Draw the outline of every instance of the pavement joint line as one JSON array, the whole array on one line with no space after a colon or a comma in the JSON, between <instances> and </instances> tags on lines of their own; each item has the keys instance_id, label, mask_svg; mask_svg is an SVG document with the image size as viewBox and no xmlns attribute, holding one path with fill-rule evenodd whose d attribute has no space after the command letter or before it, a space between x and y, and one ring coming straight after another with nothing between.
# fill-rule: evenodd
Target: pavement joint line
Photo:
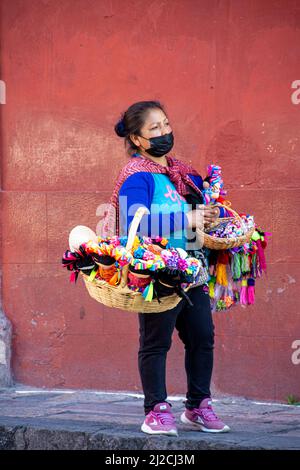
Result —
<instances>
[{"instance_id":1,"label":"pavement joint line","mask_svg":"<svg viewBox=\"0 0 300 470\"><path fill-rule=\"evenodd\" d=\"M74 394L79 393L95 395L105 395L109 396L114 395L144 399L144 394L125 392L112 391L114 392L102 391L80 390L61 390L51 389L43 390L15 390L15 393L20 394L39 394L43 393L54 394ZM275 406L286 407L290 408L293 407L297 407L297 405L292 405L284 403L278 402L266 402L250 400L253 404L267 406ZM168 396L166 400L175 401L186 400L186 397L183 395ZM230 404L235 404L239 402L235 399L230 399L230 397L224 397L230 400ZM216 403L225 401L224 399L212 398L212 401ZM248 399L241 397L242 402L244 400L248 401Z\"/></svg>"}]
</instances>

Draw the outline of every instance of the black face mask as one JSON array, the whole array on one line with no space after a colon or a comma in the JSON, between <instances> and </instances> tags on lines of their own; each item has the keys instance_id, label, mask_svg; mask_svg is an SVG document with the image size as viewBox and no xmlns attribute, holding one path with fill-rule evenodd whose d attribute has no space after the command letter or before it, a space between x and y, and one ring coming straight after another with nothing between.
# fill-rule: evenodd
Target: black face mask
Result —
<instances>
[{"instance_id":1,"label":"black face mask","mask_svg":"<svg viewBox=\"0 0 300 470\"><path fill-rule=\"evenodd\" d=\"M173 132L171 132L171 133L160 136L150 138L150 139L145 138L146 137L141 136L150 142L150 148L148 149L144 149L148 154L154 157L160 157L168 153L172 148L174 144L174 139Z\"/></svg>"}]
</instances>

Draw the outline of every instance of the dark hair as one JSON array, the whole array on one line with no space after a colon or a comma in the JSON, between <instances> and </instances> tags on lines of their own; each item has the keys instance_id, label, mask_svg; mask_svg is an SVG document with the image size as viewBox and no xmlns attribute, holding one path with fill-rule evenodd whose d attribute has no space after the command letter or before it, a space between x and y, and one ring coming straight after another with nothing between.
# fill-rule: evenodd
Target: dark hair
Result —
<instances>
[{"instance_id":1,"label":"dark hair","mask_svg":"<svg viewBox=\"0 0 300 470\"><path fill-rule=\"evenodd\" d=\"M144 125L146 116L149 110L157 108L162 110L166 114L164 109L162 105L159 101L141 101L133 104L123 113L114 128L117 135L121 137L125 138L125 146L127 153L131 156L138 148L133 142L129 136L131 134L140 134L141 129Z\"/></svg>"}]
</instances>

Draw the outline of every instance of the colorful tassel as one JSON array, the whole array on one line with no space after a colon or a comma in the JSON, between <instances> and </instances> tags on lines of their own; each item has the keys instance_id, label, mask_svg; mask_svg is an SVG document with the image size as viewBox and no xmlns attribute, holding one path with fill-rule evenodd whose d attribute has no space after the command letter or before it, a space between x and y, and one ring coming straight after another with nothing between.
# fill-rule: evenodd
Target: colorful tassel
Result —
<instances>
[{"instance_id":1,"label":"colorful tassel","mask_svg":"<svg viewBox=\"0 0 300 470\"><path fill-rule=\"evenodd\" d=\"M72 283L76 283L78 277L79 271L73 271L70 276L70 282Z\"/></svg>"},{"instance_id":2,"label":"colorful tassel","mask_svg":"<svg viewBox=\"0 0 300 470\"><path fill-rule=\"evenodd\" d=\"M263 249L261 240L260 239L256 241L257 247L257 254L259 259L259 263L261 271L265 271L266 269L266 262L265 258L264 249Z\"/></svg>"},{"instance_id":3,"label":"colorful tassel","mask_svg":"<svg viewBox=\"0 0 300 470\"><path fill-rule=\"evenodd\" d=\"M250 273L252 278L256 278L258 274L257 271L257 256L256 252L251 255L251 269Z\"/></svg>"},{"instance_id":4,"label":"colorful tassel","mask_svg":"<svg viewBox=\"0 0 300 470\"><path fill-rule=\"evenodd\" d=\"M248 304L250 305L255 303L255 279L251 278L248 278L247 283L248 286L247 291L247 296Z\"/></svg>"},{"instance_id":5,"label":"colorful tassel","mask_svg":"<svg viewBox=\"0 0 300 470\"><path fill-rule=\"evenodd\" d=\"M119 270L117 271L116 271L108 282L111 285L118 285L120 280L120 270Z\"/></svg>"},{"instance_id":6,"label":"colorful tassel","mask_svg":"<svg viewBox=\"0 0 300 470\"><path fill-rule=\"evenodd\" d=\"M97 273L98 269L99 268L95 268L90 274L88 279L90 280L88 281L93 281Z\"/></svg>"},{"instance_id":7,"label":"colorful tassel","mask_svg":"<svg viewBox=\"0 0 300 470\"><path fill-rule=\"evenodd\" d=\"M247 279L243 279L241 283L240 298L240 304L243 305L247 305L248 301L247 290L248 282L247 284Z\"/></svg>"},{"instance_id":8,"label":"colorful tassel","mask_svg":"<svg viewBox=\"0 0 300 470\"><path fill-rule=\"evenodd\" d=\"M228 284L226 269L226 265L221 263L219 263L217 264L216 273L216 282L221 285L225 286L229 285Z\"/></svg>"},{"instance_id":9,"label":"colorful tassel","mask_svg":"<svg viewBox=\"0 0 300 470\"><path fill-rule=\"evenodd\" d=\"M243 275L250 273L250 266L249 255L245 253L242 255L241 264L241 270Z\"/></svg>"},{"instance_id":10,"label":"colorful tassel","mask_svg":"<svg viewBox=\"0 0 300 470\"><path fill-rule=\"evenodd\" d=\"M143 293L144 294L142 294L146 302L147 301L152 301L153 297L153 282L150 282L150 284L148 284Z\"/></svg>"},{"instance_id":11,"label":"colorful tassel","mask_svg":"<svg viewBox=\"0 0 300 470\"><path fill-rule=\"evenodd\" d=\"M232 257L231 269L232 275L233 280L238 280L240 279L242 275L241 266L241 257L240 253L234 253Z\"/></svg>"},{"instance_id":12,"label":"colorful tassel","mask_svg":"<svg viewBox=\"0 0 300 470\"><path fill-rule=\"evenodd\" d=\"M219 252L218 260L216 270L216 282L221 285L226 286L228 285L227 273L227 269L226 268L229 263L229 254L227 250L223 250Z\"/></svg>"},{"instance_id":13,"label":"colorful tassel","mask_svg":"<svg viewBox=\"0 0 300 470\"><path fill-rule=\"evenodd\" d=\"M208 282L209 292L209 297L213 299L215 294L214 292L214 288L216 281L216 277L214 276L210 276L210 278Z\"/></svg>"}]
</instances>

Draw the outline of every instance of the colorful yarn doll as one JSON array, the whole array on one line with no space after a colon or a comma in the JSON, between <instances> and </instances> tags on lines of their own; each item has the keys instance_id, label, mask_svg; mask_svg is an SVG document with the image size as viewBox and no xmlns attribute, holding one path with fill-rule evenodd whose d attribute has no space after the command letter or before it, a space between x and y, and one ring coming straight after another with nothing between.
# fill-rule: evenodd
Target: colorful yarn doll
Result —
<instances>
[{"instance_id":1,"label":"colorful yarn doll","mask_svg":"<svg viewBox=\"0 0 300 470\"><path fill-rule=\"evenodd\" d=\"M130 264L128 274L128 282L127 284L128 288L136 292L141 292L146 301L151 301L153 297L153 286L151 282L151 271L148 269L139 268L135 268L135 266Z\"/></svg>"},{"instance_id":2,"label":"colorful yarn doll","mask_svg":"<svg viewBox=\"0 0 300 470\"><path fill-rule=\"evenodd\" d=\"M111 285L116 285L120 279L119 273L116 262L115 258L109 255L104 255L106 254L100 255L95 252L92 256L98 268L97 277L102 279L107 282Z\"/></svg>"},{"instance_id":3,"label":"colorful yarn doll","mask_svg":"<svg viewBox=\"0 0 300 470\"><path fill-rule=\"evenodd\" d=\"M83 225L79 225L74 227L71 231L69 235L69 246L70 250L67 250L64 254L62 260L62 264L68 268L66 269L73 271L70 278L70 282L76 282L78 277L79 271L82 271L86 274L90 275L95 269L95 263L92 258L84 249L85 243L89 241L95 242L97 240L97 236L95 232L88 227Z\"/></svg>"},{"instance_id":4,"label":"colorful yarn doll","mask_svg":"<svg viewBox=\"0 0 300 470\"><path fill-rule=\"evenodd\" d=\"M77 251L71 252L73 251L67 250L65 251L62 258L62 267L66 267L68 271L72 271L70 277L70 282L76 283L78 277L79 271L81 271L88 275L95 269L95 263L92 257L85 252L83 246L79 246Z\"/></svg>"},{"instance_id":5,"label":"colorful yarn doll","mask_svg":"<svg viewBox=\"0 0 300 470\"><path fill-rule=\"evenodd\" d=\"M176 286L181 284L180 283L180 278L177 273L175 275L174 273L170 274L167 269L164 269L159 272L155 273L155 288L156 296L160 301L160 298L172 295L177 292L176 291Z\"/></svg>"},{"instance_id":6,"label":"colorful yarn doll","mask_svg":"<svg viewBox=\"0 0 300 470\"><path fill-rule=\"evenodd\" d=\"M128 276L128 287L132 290L141 292L146 302L147 301L152 301L154 294L154 272L166 266L159 255L154 253L148 249L152 246L151 239L142 238L140 241L141 243L133 252L133 258L130 262Z\"/></svg>"},{"instance_id":7,"label":"colorful yarn doll","mask_svg":"<svg viewBox=\"0 0 300 470\"><path fill-rule=\"evenodd\" d=\"M216 165L209 165L207 168L207 176L203 183L203 191L202 191L204 198L204 204L206 205L210 204L214 204L219 200L220 196L228 194L226 193L228 192L223 189L224 185L223 180L221 174L221 167Z\"/></svg>"},{"instance_id":8,"label":"colorful yarn doll","mask_svg":"<svg viewBox=\"0 0 300 470\"><path fill-rule=\"evenodd\" d=\"M118 237L112 237L114 238L101 239L96 243L92 241L87 242L84 246L85 250L92 256L97 266L97 268L89 275L89 280L97 279L101 279L107 282L111 285L116 285L120 282L121 276L121 268L130 262L132 258L132 256L123 245L120 245Z\"/></svg>"},{"instance_id":9,"label":"colorful yarn doll","mask_svg":"<svg viewBox=\"0 0 300 470\"><path fill-rule=\"evenodd\" d=\"M155 274L155 288L158 298L175 293L181 297L186 299L189 305L193 305L190 299L185 292L184 289L187 285L193 283L198 272L200 263L195 258L191 259L187 258L187 253L183 250L172 248L168 250L162 250L161 256L166 266ZM179 255L181 254L186 257L184 259Z\"/></svg>"}]
</instances>

